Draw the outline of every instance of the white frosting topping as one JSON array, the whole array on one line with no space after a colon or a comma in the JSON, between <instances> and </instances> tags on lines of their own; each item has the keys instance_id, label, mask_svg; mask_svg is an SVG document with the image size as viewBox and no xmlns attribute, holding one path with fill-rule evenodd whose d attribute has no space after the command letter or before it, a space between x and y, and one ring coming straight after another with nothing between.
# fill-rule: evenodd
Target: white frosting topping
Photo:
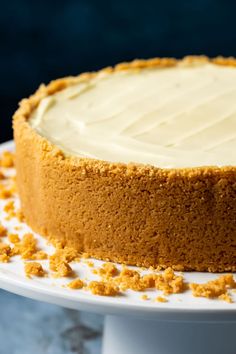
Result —
<instances>
[{"instance_id":1,"label":"white frosting topping","mask_svg":"<svg viewBox=\"0 0 236 354\"><path fill-rule=\"evenodd\" d=\"M144 69L139 71L119 71L111 73L103 72L85 82L78 83L43 99L30 118L30 124L37 132L59 147L65 154L82 157L89 157L101 160L126 163L133 162L148 164L163 168L236 165L236 69L232 67L226 67L208 63L195 66L188 66L178 65L177 67L165 68Z\"/></svg>"}]
</instances>

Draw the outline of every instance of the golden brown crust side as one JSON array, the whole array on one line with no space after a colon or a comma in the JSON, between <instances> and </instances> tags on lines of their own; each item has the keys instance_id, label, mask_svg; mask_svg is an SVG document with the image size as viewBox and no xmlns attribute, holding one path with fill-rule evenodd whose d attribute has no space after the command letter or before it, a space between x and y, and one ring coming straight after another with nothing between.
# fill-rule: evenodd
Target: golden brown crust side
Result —
<instances>
[{"instance_id":1,"label":"golden brown crust side","mask_svg":"<svg viewBox=\"0 0 236 354\"><path fill-rule=\"evenodd\" d=\"M136 265L171 267L177 269L206 271L236 271L236 167L218 168L214 167L183 169L160 169L152 166L135 164L122 164L75 157L67 157L55 146L35 132L27 122L30 115L42 98L81 80L86 80L97 73L88 73L75 78L67 78L54 81L47 86L41 86L37 92L28 99L22 101L14 117L14 135L16 146L16 160L18 187L23 211L27 221L32 228L51 239L56 240L98 258ZM178 64L191 65L210 60L204 57L187 57L180 62L174 59L153 59L146 61L142 60L120 64L114 68L108 68L103 70L138 70L144 67L173 66ZM236 59L215 58L210 61L219 65L227 65L236 66Z\"/></svg>"}]
</instances>

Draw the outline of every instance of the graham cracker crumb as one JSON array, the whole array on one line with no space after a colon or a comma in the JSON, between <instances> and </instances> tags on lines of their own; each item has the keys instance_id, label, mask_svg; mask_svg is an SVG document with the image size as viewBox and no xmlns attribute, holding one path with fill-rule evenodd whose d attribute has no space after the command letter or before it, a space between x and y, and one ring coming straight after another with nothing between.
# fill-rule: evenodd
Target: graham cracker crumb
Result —
<instances>
[{"instance_id":1,"label":"graham cracker crumb","mask_svg":"<svg viewBox=\"0 0 236 354\"><path fill-rule=\"evenodd\" d=\"M233 301L230 295L228 294L223 294L219 296L218 299L221 300L225 301L229 303L233 303Z\"/></svg>"},{"instance_id":2,"label":"graham cracker crumb","mask_svg":"<svg viewBox=\"0 0 236 354\"><path fill-rule=\"evenodd\" d=\"M43 277L45 274L45 272L41 264L37 262L28 262L30 263L26 263L24 267L25 273L27 277L31 278L31 276Z\"/></svg>"},{"instance_id":3,"label":"graham cracker crumb","mask_svg":"<svg viewBox=\"0 0 236 354\"><path fill-rule=\"evenodd\" d=\"M0 262L3 263L8 263L10 259L10 258L11 257L6 254L0 254Z\"/></svg>"},{"instance_id":4,"label":"graham cracker crumb","mask_svg":"<svg viewBox=\"0 0 236 354\"><path fill-rule=\"evenodd\" d=\"M78 261L79 259L79 255L77 251L72 248L67 247L63 248L57 249L55 253L49 257L49 269L57 273L54 275L57 277L62 277L71 276L73 275L73 271L69 264L69 262L76 260Z\"/></svg>"},{"instance_id":5,"label":"graham cracker crumb","mask_svg":"<svg viewBox=\"0 0 236 354\"><path fill-rule=\"evenodd\" d=\"M66 277L73 276L73 271L69 264L69 262L73 261L77 261L80 259L79 256L78 252L74 249L69 247L66 247L62 248L58 248L54 254L49 257L49 269L57 273L54 275L57 277Z\"/></svg>"},{"instance_id":6,"label":"graham cracker crumb","mask_svg":"<svg viewBox=\"0 0 236 354\"><path fill-rule=\"evenodd\" d=\"M69 247L66 247L62 248L56 249L56 252L51 256L50 257L50 261L53 265L53 262L57 263L61 261L63 261L70 262L76 260L77 262L80 258L79 257L79 252L74 249Z\"/></svg>"},{"instance_id":7,"label":"graham cracker crumb","mask_svg":"<svg viewBox=\"0 0 236 354\"><path fill-rule=\"evenodd\" d=\"M66 246L63 244L63 242L56 240L55 240L52 238L50 238L48 244L52 243L51 244L56 248L56 250L62 249Z\"/></svg>"},{"instance_id":8,"label":"graham cracker crumb","mask_svg":"<svg viewBox=\"0 0 236 354\"><path fill-rule=\"evenodd\" d=\"M58 277L68 277L73 275L73 271L69 264L69 262L71 262L77 258L78 254L74 249L68 247L64 247L66 248L57 249L55 253L51 256L49 258L49 267L52 271L56 272L55 276Z\"/></svg>"},{"instance_id":9,"label":"graham cracker crumb","mask_svg":"<svg viewBox=\"0 0 236 354\"><path fill-rule=\"evenodd\" d=\"M5 253L10 254L10 251L11 249L9 245L5 243L0 243L0 254L1 254Z\"/></svg>"},{"instance_id":10,"label":"graham cracker crumb","mask_svg":"<svg viewBox=\"0 0 236 354\"><path fill-rule=\"evenodd\" d=\"M115 296L119 294L119 287L109 282L99 281L91 281L88 286L88 288L94 295L107 296Z\"/></svg>"},{"instance_id":11,"label":"graham cracker crumb","mask_svg":"<svg viewBox=\"0 0 236 354\"><path fill-rule=\"evenodd\" d=\"M4 262L5 263L9 262L10 258L11 248L8 244L2 243L0 243L0 262Z\"/></svg>"},{"instance_id":12,"label":"graham cracker crumb","mask_svg":"<svg viewBox=\"0 0 236 354\"><path fill-rule=\"evenodd\" d=\"M166 269L162 274L157 274L153 273L142 276L140 274L138 271L129 269L124 266L122 270L118 276L114 278L115 283L119 284L120 288L124 291L130 289L136 291L143 291L149 288L155 288L163 291L165 295L176 293L180 293L186 290L186 285L182 276L177 276L171 268Z\"/></svg>"},{"instance_id":13,"label":"graham cracker crumb","mask_svg":"<svg viewBox=\"0 0 236 354\"><path fill-rule=\"evenodd\" d=\"M74 275L74 273L71 267L68 262L62 261L59 263L58 263L54 269L55 269L55 272L53 276L57 278L62 277L70 277Z\"/></svg>"},{"instance_id":14,"label":"graham cracker crumb","mask_svg":"<svg viewBox=\"0 0 236 354\"><path fill-rule=\"evenodd\" d=\"M20 255L22 259L29 260L43 260L48 258L48 256L44 251L40 250L38 250L37 244L37 240L32 233L28 233L23 236L22 240L20 240L19 236L16 234L10 234L9 233L8 238L10 242L14 243L14 246L11 251L11 256Z\"/></svg>"},{"instance_id":15,"label":"graham cracker crumb","mask_svg":"<svg viewBox=\"0 0 236 354\"><path fill-rule=\"evenodd\" d=\"M1 223L0 225L0 237L4 237L7 236L7 230Z\"/></svg>"},{"instance_id":16,"label":"graham cracker crumb","mask_svg":"<svg viewBox=\"0 0 236 354\"><path fill-rule=\"evenodd\" d=\"M12 152L8 151L4 151L0 158L0 166L7 168L15 167L14 166L14 154Z\"/></svg>"},{"instance_id":17,"label":"graham cracker crumb","mask_svg":"<svg viewBox=\"0 0 236 354\"><path fill-rule=\"evenodd\" d=\"M6 188L2 186L1 185L0 192L0 199L7 199L11 198L13 194L11 190Z\"/></svg>"},{"instance_id":18,"label":"graham cracker crumb","mask_svg":"<svg viewBox=\"0 0 236 354\"><path fill-rule=\"evenodd\" d=\"M0 172L0 180L6 179L5 178L5 176L1 170Z\"/></svg>"},{"instance_id":19,"label":"graham cracker crumb","mask_svg":"<svg viewBox=\"0 0 236 354\"><path fill-rule=\"evenodd\" d=\"M176 275L173 270L174 269L168 268L163 272L163 273L156 276L155 282L155 286L157 290L161 290L166 295L178 293L181 293L185 291L187 287L185 282L183 276L179 275Z\"/></svg>"},{"instance_id":20,"label":"graham cracker crumb","mask_svg":"<svg viewBox=\"0 0 236 354\"><path fill-rule=\"evenodd\" d=\"M226 274L228 275L223 275L214 280L201 284L193 283L189 284L190 289L192 290L193 296L197 297L216 298L227 301L228 302L232 302L232 300L228 292L229 289L233 289L236 288L236 283L232 274Z\"/></svg>"},{"instance_id":21,"label":"graham cracker crumb","mask_svg":"<svg viewBox=\"0 0 236 354\"><path fill-rule=\"evenodd\" d=\"M156 277L157 279L157 274L153 273L149 273L151 274L147 274L142 277L142 279L147 289L148 288L153 288L155 287Z\"/></svg>"},{"instance_id":22,"label":"graham cracker crumb","mask_svg":"<svg viewBox=\"0 0 236 354\"><path fill-rule=\"evenodd\" d=\"M48 259L48 254L45 252L41 250L39 251L38 251L32 255L31 259L34 260L44 260Z\"/></svg>"},{"instance_id":23,"label":"graham cracker crumb","mask_svg":"<svg viewBox=\"0 0 236 354\"><path fill-rule=\"evenodd\" d=\"M6 204L5 205L3 210L8 213L9 212L11 212L15 210L15 208L14 201L10 201Z\"/></svg>"},{"instance_id":24,"label":"graham cracker crumb","mask_svg":"<svg viewBox=\"0 0 236 354\"><path fill-rule=\"evenodd\" d=\"M5 205L3 210L9 215L6 218L6 220L9 220L14 217L17 217L20 222L23 222L24 220L24 216L21 210L20 209L16 211L14 201L10 201L6 204Z\"/></svg>"},{"instance_id":25,"label":"graham cracker crumb","mask_svg":"<svg viewBox=\"0 0 236 354\"><path fill-rule=\"evenodd\" d=\"M10 201L6 204L5 205L3 209L8 215L6 218L6 220L10 220L12 218L16 216L15 207L14 201Z\"/></svg>"},{"instance_id":26,"label":"graham cracker crumb","mask_svg":"<svg viewBox=\"0 0 236 354\"><path fill-rule=\"evenodd\" d=\"M20 242L20 239L18 234L9 233L8 236L9 243L10 242L14 244L16 244Z\"/></svg>"},{"instance_id":27,"label":"graham cracker crumb","mask_svg":"<svg viewBox=\"0 0 236 354\"><path fill-rule=\"evenodd\" d=\"M141 295L140 299L141 297L141 299L147 301L145 300L149 300L149 298L146 294L142 294L144 295Z\"/></svg>"},{"instance_id":28,"label":"graham cracker crumb","mask_svg":"<svg viewBox=\"0 0 236 354\"><path fill-rule=\"evenodd\" d=\"M113 263L107 262L105 263L103 263L102 267L98 269L97 274L104 278L108 278L116 276L118 273L118 269Z\"/></svg>"},{"instance_id":29,"label":"graham cracker crumb","mask_svg":"<svg viewBox=\"0 0 236 354\"><path fill-rule=\"evenodd\" d=\"M155 301L158 302L165 303L169 301L164 297L160 296L159 296L157 297L156 297Z\"/></svg>"},{"instance_id":30,"label":"graham cracker crumb","mask_svg":"<svg viewBox=\"0 0 236 354\"><path fill-rule=\"evenodd\" d=\"M132 270L124 266L119 275L120 276L115 277L114 280L115 283L119 284L121 290L124 291L128 289L130 289L136 291L142 291L146 289L146 283L142 281L142 279L139 272L135 270Z\"/></svg>"},{"instance_id":31,"label":"graham cracker crumb","mask_svg":"<svg viewBox=\"0 0 236 354\"><path fill-rule=\"evenodd\" d=\"M12 250L12 255L15 255L20 254L22 259L28 260L32 259L32 256L38 251L37 246L37 241L32 233L28 233L26 234L25 234L20 242L15 244L14 248Z\"/></svg>"},{"instance_id":32,"label":"graham cracker crumb","mask_svg":"<svg viewBox=\"0 0 236 354\"><path fill-rule=\"evenodd\" d=\"M79 278L76 279L67 284L67 288L68 287L71 289L82 289L86 284Z\"/></svg>"}]
</instances>

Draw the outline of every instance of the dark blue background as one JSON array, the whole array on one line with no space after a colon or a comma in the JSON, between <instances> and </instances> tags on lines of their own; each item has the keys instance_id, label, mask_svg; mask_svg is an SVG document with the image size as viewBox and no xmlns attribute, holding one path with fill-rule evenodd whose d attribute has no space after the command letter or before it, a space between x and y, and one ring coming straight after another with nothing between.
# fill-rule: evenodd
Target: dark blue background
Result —
<instances>
[{"instance_id":1,"label":"dark blue background","mask_svg":"<svg viewBox=\"0 0 236 354\"><path fill-rule=\"evenodd\" d=\"M0 2L1 7L0 18L0 142L11 138L11 117L20 99L31 94L41 82L47 82L52 79L63 76L77 74L83 71L93 70L125 60L158 56L170 56L181 57L188 54L198 54L236 56L236 1L224 0L141 1L65 0L44 1L40 0L9 0Z\"/></svg>"}]
</instances>

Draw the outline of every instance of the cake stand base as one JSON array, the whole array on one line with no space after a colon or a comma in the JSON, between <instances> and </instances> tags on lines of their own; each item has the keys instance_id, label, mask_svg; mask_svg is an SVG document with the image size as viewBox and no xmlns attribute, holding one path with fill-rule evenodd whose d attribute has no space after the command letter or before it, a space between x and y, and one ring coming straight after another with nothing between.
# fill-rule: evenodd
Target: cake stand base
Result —
<instances>
[{"instance_id":1,"label":"cake stand base","mask_svg":"<svg viewBox=\"0 0 236 354\"><path fill-rule=\"evenodd\" d=\"M235 342L236 322L227 323L223 322L213 323L215 322L179 322L144 320L136 318L113 316L107 316L105 322L105 326L103 344L103 350L102 354L185 354L236 354Z\"/></svg>"}]
</instances>

